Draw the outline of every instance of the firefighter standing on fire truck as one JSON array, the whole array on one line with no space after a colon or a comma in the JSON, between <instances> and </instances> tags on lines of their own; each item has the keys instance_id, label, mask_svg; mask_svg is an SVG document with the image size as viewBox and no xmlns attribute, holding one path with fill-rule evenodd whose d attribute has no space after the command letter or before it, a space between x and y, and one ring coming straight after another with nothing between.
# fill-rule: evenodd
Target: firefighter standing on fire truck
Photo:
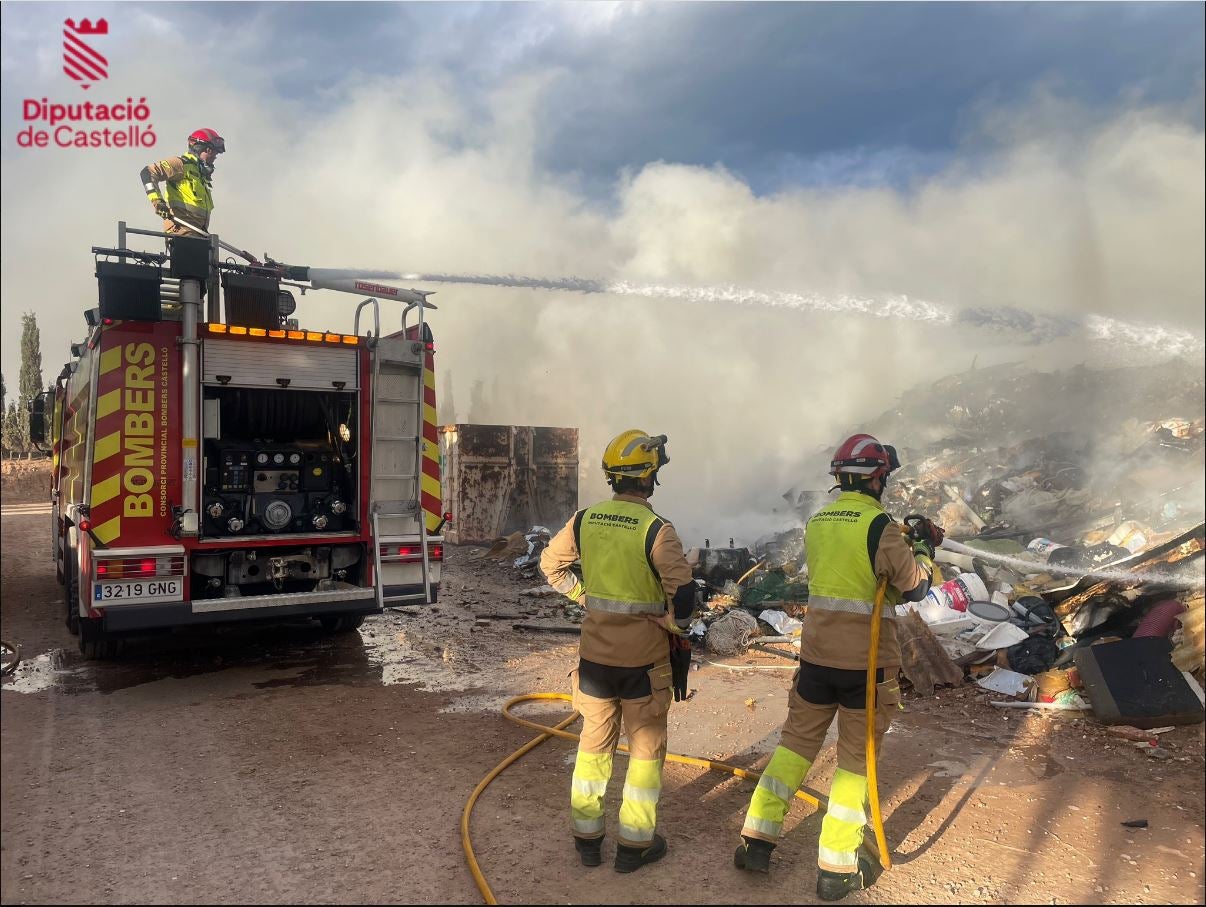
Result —
<instances>
[{"instance_id":1,"label":"firefighter standing on fire truck","mask_svg":"<svg viewBox=\"0 0 1206 907\"><path fill-rule=\"evenodd\" d=\"M653 512L647 500L656 487L658 470L666 463L665 436L654 437L633 429L614 438L603 453L603 470L615 496L575 514L542 553L540 567L552 588L585 605L578 667L571 675L574 707L584 719L573 775L570 801L575 845L584 866L599 866L605 829L604 794L612 772L613 757L623 722L630 750L619 823L615 870L628 873L663 857L668 846L656 829L663 763L667 747L667 715L671 698L685 699L691 647L682 639L696 606L696 588L679 536L671 524ZM580 558L581 578L570 569Z\"/></svg>"},{"instance_id":2,"label":"firefighter standing on fire truck","mask_svg":"<svg viewBox=\"0 0 1206 907\"><path fill-rule=\"evenodd\" d=\"M204 232L208 232L211 213L214 206L212 196L212 179L217 155L225 152L224 139L213 129L201 128L188 135L188 153L147 165L140 174L147 196L156 213L164 219L164 232L177 235L196 235L193 231L175 222L174 218L183 221ZM164 183L165 193L160 195L159 183Z\"/></svg>"},{"instance_id":3,"label":"firefighter standing on fire truck","mask_svg":"<svg viewBox=\"0 0 1206 907\"><path fill-rule=\"evenodd\" d=\"M862 846L868 796L866 757L866 686L872 610L880 576L888 578L878 656L875 729L877 745L881 741L901 698L897 679L901 658L895 627L895 605L902 600L920 601L930 589L935 547L943 541L943 530L927 519L910 517L912 544L879 503L890 473L900 466L895 449L864 433L846 439L832 458L830 474L836 476L841 495L810 518L804 537L809 580L809 600L801 637L800 666L793 679L788 712L779 743L752 796L734 862L741 869L765 873L793 796L816 757L835 714L838 720L837 766L819 840L817 894L828 902L872 885L882 869L876 857Z\"/></svg>"}]
</instances>

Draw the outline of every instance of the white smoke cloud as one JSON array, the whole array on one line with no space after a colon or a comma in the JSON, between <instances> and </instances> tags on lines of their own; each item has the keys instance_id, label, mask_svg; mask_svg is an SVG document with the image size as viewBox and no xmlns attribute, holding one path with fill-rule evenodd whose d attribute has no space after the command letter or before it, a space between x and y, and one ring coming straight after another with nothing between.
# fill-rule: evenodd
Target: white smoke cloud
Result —
<instances>
[{"instance_id":1,"label":"white smoke cloud","mask_svg":"<svg viewBox=\"0 0 1206 907\"><path fill-rule=\"evenodd\" d=\"M183 150L183 136L199 125L216 127L229 141L215 178L215 231L238 246L301 265L431 272L575 276L635 286L734 287L767 297L902 299L956 313L972 309L1083 319L1133 352L1136 339L1165 336L1199 360L1203 330L1204 136L1176 110L1135 107L1105 119L1044 97L1028 107L983 112L949 167L905 190L837 186L759 195L725 168L636 161L605 200L583 194L576 177L540 168L537 115L559 71L503 78L488 96L468 98L447 73L332 82L318 98L289 96L284 65L261 63L261 38L244 29L222 31L197 53L203 73L173 58L184 41L166 8L139 8L140 55L106 91L149 98L160 142L154 151L15 152L5 134L2 286L4 372L16 386L19 313L38 313L48 381L83 328L81 312L95 300L88 248L113 243L117 219L155 227L136 177L147 160ZM835 445L846 428L879 413L917 382L966 368L1030 356L1083 360L1116 354L1082 334L1039 348L1009 331L803 307L731 304L721 301L442 285L434 297L439 379L450 374L462 420L475 382L485 382L483 421L580 427L584 502L606 491L595 465L607 438L629 426L669 435L671 460L654 502L693 542L760 535L807 454ZM349 329L355 298L320 292L300 299L299 316L310 326ZM5 87L5 110L18 98L50 91L32 79Z\"/></svg>"}]
</instances>

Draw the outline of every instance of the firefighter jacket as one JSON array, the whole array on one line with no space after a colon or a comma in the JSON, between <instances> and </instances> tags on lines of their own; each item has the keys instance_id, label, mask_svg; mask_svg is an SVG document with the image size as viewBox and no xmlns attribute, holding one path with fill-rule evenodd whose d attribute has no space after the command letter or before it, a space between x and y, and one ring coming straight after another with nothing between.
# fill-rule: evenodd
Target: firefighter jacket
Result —
<instances>
[{"instance_id":1,"label":"firefighter jacket","mask_svg":"<svg viewBox=\"0 0 1206 907\"><path fill-rule=\"evenodd\" d=\"M664 615L677 588L693 581L680 539L673 525L658 516L643 497L619 493L611 499L576 513L542 551L540 567L552 587L586 606L580 646L581 658L600 664L625 668L665 663L668 656L667 633L646 617ZM583 573L580 581L570 567L580 558Z\"/></svg>"},{"instance_id":2,"label":"firefighter jacket","mask_svg":"<svg viewBox=\"0 0 1206 907\"><path fill-rule=\"evenodd\" d=\"M167 203L176 216L207 232L211 213L214 207L210 182L202 170L198 157L190 152L178 157L172 157L147 166L153 182L164 184ZM148 192L148 198L154 203L161 197L153 186Z\"/></svg>"},{"instance_id":3,"label":"firefighter jacket","mask_svg":"<svg viewBox=\"0 0 1206 907\"><path fill-rule=\"evenodd\" d=\"M901 600L900 591L910 591L929 579L932 567L927 557L915 555L899 524L891 520L875 497L857 492L843 492L837 499L817 512L808 522L805 535L805 551L808 568L809 598L801 636L801 661L839 669L866 669L870 638L870 621L879 576L887 575L889 584L884 598L877 664L883 668L899 668L901 660L895 625L895 605Z\"/></svg>"}]
</instances>

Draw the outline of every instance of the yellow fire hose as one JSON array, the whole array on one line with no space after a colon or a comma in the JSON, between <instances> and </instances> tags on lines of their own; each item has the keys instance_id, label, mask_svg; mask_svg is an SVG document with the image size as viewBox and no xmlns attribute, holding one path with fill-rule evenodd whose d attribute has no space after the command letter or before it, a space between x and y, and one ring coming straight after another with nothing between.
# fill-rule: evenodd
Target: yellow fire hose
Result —
<instances>
[{"instance_id":1,"label":"yellow fire hose","mask_svg":"<svg viewBox=\"0 0 1206 907\"><path fill-rule=\"evenodd\" d=\"M525 727L538 731L540 735L522 746L492 769L475 788L463 809L460 826L462 844L470 870L486 904L498 904L476 858L470 838L470 819L475 802L492 781L505 769L529 751L554 736L576 741L580 736L564 729L581 716L576 711L552 728L517 716L511 710L516 704L529 701L571 701L572 696L562 693L541 692L521 695L510 699L502 708L503 715L510 720ZM875 719L876 662L880 627L880 611L886 590L887 580L882 578L878 586L872 619L867 684L867 736L866 746L869 794L873 826L883 869L891 868L891 861L884 834L878 796L874 729ZM757 781L762 773L716 761L667 752L666 761L727 772L740 778ZM795 790L794 797L819 808L823 805L821 800L801 790ZM622 744L617 748L628 753L628 747Z\"/></svg>"},{"instance_id":2,"label":"yellow fire hose","mask_svg":"<svg viewBox=\"0 0 1206 907\"><path fill-rule=\"evenodd\" d=\"M886 575L878 581L871 620L866 687L865 709L866 713L866 737L865 746L869 800L871 809L871 816L880 862L884 870L891 869L891 858L884 833L878 794L876 745L875 740L877 656L881 624L881 612L888 580Z\"/></svg>"}]
</instances>

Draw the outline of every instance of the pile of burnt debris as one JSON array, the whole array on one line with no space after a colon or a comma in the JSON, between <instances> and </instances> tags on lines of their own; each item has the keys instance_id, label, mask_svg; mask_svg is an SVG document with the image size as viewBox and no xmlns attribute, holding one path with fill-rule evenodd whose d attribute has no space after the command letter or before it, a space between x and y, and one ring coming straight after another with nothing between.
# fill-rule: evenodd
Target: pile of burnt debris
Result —
<instances>
[{"instance_id":1,"label":"pile of burnt debris","mask_svg":"<svg viewBox=\"0 0 1206 907\"><path fill-rule=\"evenodd\" d=\"M1203 721L1203 565L1206 476L1204 472L1206 385L1200 366L1176 361L1154 366L1041 373L1010 365L969 371L908 392L892 410L857 428L898 446L904 466L893 474L883 501L891 515L926 514L946 529L947 541L939 551L933 589L922 603L897 606L896 625L906 681L920 694L970 679L1004 698L998 706L1089 713L1109 724L1144 728ZM804 553L806 520L831 498L827 470L830 447L823 446L800 468L808 483L784 493L789 528L751 544L705 545L687 551L704 608L690 631L699 649L715 656L740 655L753 648L795 659L809 591ZM539 553L548 542L549 529L538 526L497 541L487 556L511 562L520 575L539 581ZM581 621L582 609L567 605L566 618Z\"/></svg>"},{"instance_id":2,"label":"pile of burnt debris","mask_svg":"<svg viewBox=\"0 0 1206 907\"><path fill-rule=\"evenodd\" d=\"M1092 714L1106 723L1144 728L1203 721L1203 542L1205 496L1202 370L1172 363L1156 367L1038 374L1011 365L954 375L910 396L864 430L898 444L904 466L893 475L883 502L893 515L926 514L945 527L948 541L938 553L938 575L925 602L896 609L906 679L921 694L969 679L1008 698L999 705ZM793 488L783 496L800 526L745 547L696 551L697 573L710 595L701 630L704 646L721 655L798 631L798 618L807 607L804 523L829 497L823 477L805 490ZM717 648L709 645L716 625L726 629ZM817 451L816 474L824 477L823 451Z\"/></svg>"}]
</instances>

